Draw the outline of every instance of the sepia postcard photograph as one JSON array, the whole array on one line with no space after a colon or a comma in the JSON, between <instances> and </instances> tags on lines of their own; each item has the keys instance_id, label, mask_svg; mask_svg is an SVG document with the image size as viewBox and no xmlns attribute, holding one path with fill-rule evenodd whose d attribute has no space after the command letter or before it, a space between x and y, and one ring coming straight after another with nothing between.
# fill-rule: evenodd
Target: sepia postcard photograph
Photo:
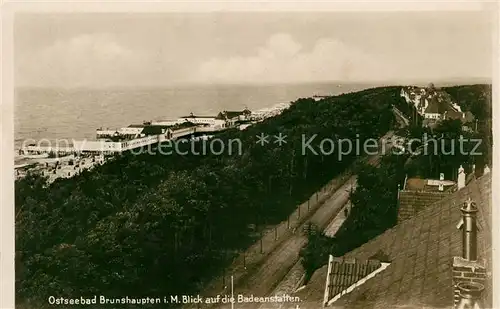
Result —
<instances>
[{"instance_id":1,"label":"sepia postcard photograph","mask_svg":"<svg viewBox=\"0 0 500 309\"><path fill-rule=\"evenodd\" d=\"M498 67L498 2L449 2L319 3L289 4L209 2L160 5L156 3L116 3L110 6L59 4L4 4L2 51L2 182L0 267L0 308L19 309L321 309L482 309L499 307L494 294L493 241L492 175L495 171L493 149L493 102L497 100L495 80Z\"/></svg>"}]
</instances>

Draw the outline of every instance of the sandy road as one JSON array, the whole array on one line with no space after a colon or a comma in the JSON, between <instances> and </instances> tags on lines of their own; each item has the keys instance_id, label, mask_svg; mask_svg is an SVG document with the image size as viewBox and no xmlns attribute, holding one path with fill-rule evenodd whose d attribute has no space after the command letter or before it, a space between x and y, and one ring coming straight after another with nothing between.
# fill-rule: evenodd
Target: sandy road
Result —
<instances>
[{"instance_id":1,"label":"sandy road","mask_svg":"<svg viewBox=\"0 0 500 309\"><path fill-rule=\"evenodd\" d=\"M278 247L265 261L256 271L242 278L234 286L232 292L235 298L239 294L248 297L252 295L256 297L262 297L267 296L273 291L277 284L281 282L290 270L299 260L299 251L307 242L307 236L302 232L302 228L307 226L308 222L306 222L291 236ZM347 201L349 197L349 193L350 183L355 181L356 177L354 175L350 180L343 185L314 213L309 222L316 224L319 228L324 229ZM259 308L260 305L255 303L235 303L234 308L242 309ZM230 304L223 304L210 308L225 309L232 308ZM231 294L231 289L229 289L227 294ZM201 306L200 308L209 308Z\"/></svg>"},{"instance_id":2,"label":"sandy road","mask_svg":"<svg viewBox=\"0 0 500 309\"><path fill-rule=\"evenodd\" d=\"M294 234L293 230L299 231L301 226L311 218L318 208L322 207L331 195L351 177L348 173L344 175L340 175L334 179L322 189L311 196L309 200L299 205L294 213L290 215L289 225L286 220L272 228L270 227L264 231L263 237L238 256L228 268L225 274L225 288L222 287L222 276L218 276L214 278L208 283L200 294L204 297L215 297L222 294L230 294L230 285L231 277L233 277L235 285L243 281L247 280L250 275L260 269L267 259L271 257L278 248ZM206 304L202 305L197 304L186 303L181 306L185 309L214 308L211 306ZM263 244L264 252L260 252L260 245ZM243 260L246 255L246 267L245 269ZM276 238L276 230L278 233L278 238Z\"/></svg>"},{"instance_id":3,"label":"sandy road","mask_svg":"<svg viewBox=\"0 0 500 309\"><path fill-rule=\"evenodd\" d=\"M301 230L311 222L316 225L321 229L325 229L341 210L348 200L351 186L356 184L357 176L352 176L349 180L340 187L335 192L312 216L308 222L303 223L301 227L275 250L256 271L243 278L233 286L232 293L236 299L239 294L248 297L264 297L276 293L275 289L299 260L299 253L301 249L307 242L307 237ZM276 305L283 308L288 308L286 304L272 304L242 303L235 303L234 308L239 309L272 308ZM224 309L233 308L230 304L222 304L211 308ZM369 160L370 164L375 164L379 158L374 157ZM227 294L231 294L231 289L229 289ZM200 308L209 308L201 306ZM287 304L293 307L292 304Z\"/></svg>"},{"instance_id":4,"label":"sandy road","mask_svg":"<svg viewBox=\"0 0 500 309\"><path fill-rule=\"evenodd\" d=\"M284 280L286 276L299 260L299 253L301 249L307 242L307 238L302 231L310 222L318 226L321 230L325 229L342 209L348 201L351 186L356 186L357 176L351 176L348 180L343 183L327 200L314 211L309 219L301 224L271 252L265 258L256 268L229 284L224 294L235 297L237 303L231 304L214 304L210 305L204 304L194 305L189 306L192 308L243 309L265 309L278 307L283 309L296 308L296 304L290 303L271 304L247 303L238 302L238 294L247 297L265 297L280 291L275 289ZM372 165L377 165L380 159L380 155L370 156L367 162ZM390 132L384 137L387 138L391 136L393 132Z\"/></svg>"}]
</instances>

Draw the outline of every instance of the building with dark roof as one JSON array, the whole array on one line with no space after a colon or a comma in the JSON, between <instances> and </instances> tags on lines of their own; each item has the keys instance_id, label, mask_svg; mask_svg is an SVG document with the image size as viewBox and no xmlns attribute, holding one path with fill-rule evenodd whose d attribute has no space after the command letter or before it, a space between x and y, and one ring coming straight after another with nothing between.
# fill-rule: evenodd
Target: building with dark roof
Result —
<instances>
[{"instance_id":1,"label":"building with dark roof","mask_svg":"<svg viewBox=\"0 0 500 309\"><path fill-rule=\"evenodd\" d=\"M420 114L424 119L421 125L428 126L432 126L440 120L451 119L459 119L464 123L472 121L470 115L468 115L461 110L460 106L452 101L452 97L447 93L445 91L434 88L404 87L401 91L401 96L405 98L408 104L413 105L419 115Z\"/></svg>"},{"instance_id":2,"label":"building with dark roof","mask_svg":"<svg viewBox=\"0 0 500 309\"><path fill-rule=\"evenodd\" d=\"M145 136L152 135L158 135L167 133L167 132L172 126L153 125L147 125L143 127L142 134L147 135Z\"/></svg>"},{"instance_id":3,"label":"building with dark roof","mask_svg":"<svg viewBox=\"0 0 500 309\"><path fill-rule=\"evenodd\" d=\"M398 195L398 223L412 217L427 206L432 204L442 199L454 191L451 191L456 188L456 184L454 181L444 180L444 176L442 173L439 180L433 179L411 178L406 179L402 190L399 190Z\"/></svg>"},{"instance_id":4,"label":"building with dark roof","mask_svg":"<svg viewBox=\"0 0 500 309\"><path fill-rule=\"evenodd\" d=\"M251 111L247 109L245 109L241 111L223 111L218 114L216 118L218 119L222 119L231 121L231 120L235 121L239 120L243 120L247 119L251 115Z\"/></svg>"},{"instance_id":5,"label":"building with dark roof","mask_svg":"<svg viewBox=\"0 0 500 309\"><path fill-rule=\"evenodd\" d=\"M326 265L315 272L310 281L304 288L295 293L302 300L300 308L315 309L323 307L332 308L366 309L377 308L383 309L400 308L476 308L474 307L460 307L459 304L476 301L482 303L481 308L492 308L491 255L491 172L477 179L474 179L465 187L426 207L411 218L403 221L367 243L350 252L343 257L346 261L354 259L361 261L372 259L377 252L383 252L386 256L385 268L380 267L361 280L351 285L349 290L340 285L343 293L326 284L332 275L331 266Z\"/></svg>"},{"instance_id":6,"label":"building with dark roof","mask_svg":"<svg viewBox=\"0 0 500 309\"><path fill-rule=\"evenodd\" d=\"M412 217L422 210L427 206L444 198L448 194L441 192L434 192L416 191L404 190L399 192L399 201L398 218L398 222L406 220Z\"/></svg>"}]
</instances>

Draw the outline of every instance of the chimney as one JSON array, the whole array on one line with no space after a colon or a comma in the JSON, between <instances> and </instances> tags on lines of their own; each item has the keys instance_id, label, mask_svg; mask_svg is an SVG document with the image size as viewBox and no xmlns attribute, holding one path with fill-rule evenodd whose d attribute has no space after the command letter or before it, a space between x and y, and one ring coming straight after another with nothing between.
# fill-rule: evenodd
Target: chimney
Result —
<instances>
[{"instance_id":1,"label":"chimney","mask_svg":"<svg viewBox=\"0 0 500 309\"><path fill-rule=\"evenodd\" d=\"M471 282L461 282L456 285L459 291L460 300L456 307L458 309L483 309L484 307L481 301L481 296L485 286L479 283Z\"/></svg>"},{"instance_id":2,"label":"chimney","mask_svg":"<svg viewBox=\"0 0 500 309\"><path fill-rule=\"evenodd\" d=\"M484 289L484 284L486 280L486 270L482 261L478 260L477 255L477 233L478 229L477 225L476 216L478 210L476 204L469 198L463 205L460 210L462 213L462 218L456 228L462 229L462 256L455 256L453 259L453 274L454 296L454 309L476 309L485 308L481 306L481 294Z\"/></svg>"},{"instance_id":3,"label":"chimney","mask_svg":"<svg viewBox=\"0 0 500 309\"><path fill-rule=\"evenodd\" d=\"M458 172L457 189L459 190L465 187L466 179L466 177L464 169L461 164L458 170Z\"/></svg>"},{"instance_id":4,"label":"chimney","mask_svg":"<svg viewBox=\"0 0 500 309\"><path fill-rule=\"evenodd\" d=\"M440 177L439 180L440 180L438 189L439 191L443 191L444 189L443 180L444 182L444 173L440 173Z\"/></svg>"},{"instance_id":5,"label":"chimney","mask_svg":"<svg viewBox=\"0 0 500 309\"><path fill-rule=\"evenodd\" d=\"M476 205L470 198L464 203L462 208L460 209L462 213L462 219L459 226L462 230L462 241L463 245L462 252L462 258L463 258L469 261L477 261L477 218L476 214L478 210Z\"/></svg>"}]
</instances>

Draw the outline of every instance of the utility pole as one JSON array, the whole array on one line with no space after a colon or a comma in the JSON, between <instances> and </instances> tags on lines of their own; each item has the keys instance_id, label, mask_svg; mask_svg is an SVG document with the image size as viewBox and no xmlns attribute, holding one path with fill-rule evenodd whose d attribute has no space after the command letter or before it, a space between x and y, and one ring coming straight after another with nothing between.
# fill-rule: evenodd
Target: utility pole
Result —
<instances>
[{"instance_id":1,"label":"utility pole","mask_svg":"<svg viewBox=\"0 0 500 309\"><path fill-rule=\"evenodd\" d=\"M263 232L261 228L260 235L260 252L262 255L263 251Z\"/></svg>"},{"instance_id":2,"label":"utility pole","mask_svg":"<svg viewBox=\"0 0 500 309\"><path fill-rule=\"evenodd\" d=\"M226 272L226 249L223 249L223 261L224 265L223 270L223 274L222 283L224 289L226 286L225 282Z\"/></svg>"},{"instance_id":3,"label":"utility pole","mask_svg":"<svg viewBox=\"0 0 500 309\"><path fill-rule=\"evenodd\" d=\"M294 163L295 153L295 149L292 153L292 156L290 166L290 175L289 182L289 194L291 198L292 196L293 185L292 183L294 168Z\"/></svg>"},{"instance_id":4,"label":"utility pole","mask_svg":"<svg viewBox=\"0 0 500 309\"><path fill-rule=\"evenodd\" d=\"M290 169L289 188L289 193L290 199L292 202L292 195L293 187L292 183L294 166L295 152L295 150L293 150L290 165ZM288 230L290 227L290 219L291 213L287 218L287 224Z\"/></svg>"}]
</instances>

